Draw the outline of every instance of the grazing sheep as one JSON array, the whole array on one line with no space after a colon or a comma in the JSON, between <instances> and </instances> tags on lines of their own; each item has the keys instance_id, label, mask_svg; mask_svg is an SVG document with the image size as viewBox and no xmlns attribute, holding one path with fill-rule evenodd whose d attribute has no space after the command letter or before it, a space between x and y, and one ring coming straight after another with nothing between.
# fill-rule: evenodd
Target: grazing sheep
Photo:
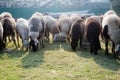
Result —
<instances>
[{"instance_id":1,"label":"grazing sheep","mask_svg":"<svg viewBox=\"0 0 120 80\"><path fill-rule=\"evenodd\" d=\"M65 14L62 14L59 19L58 22L58 26L61 32L61 40L64 41L65 41L66 37L67 38L69 42L70 40L70 35L69 35L71 27L71 21L69 16Z\"/></svg>"},{"instance_id":2,"label":"grazing sheep","mask_svg":"<svg viewBox=\"0 0 120 80\"><path fill-rule=\"evenodd\" d=\"M18 47L20 47L19 42L19 36L22 40L22 50L24 46L25 48L26 46L26 50L28 50L29 40L29 36L28 25L28 21L27 20L23 18L19 18L18 20L17 18L16 27L16 31L17 35L16 33L17 37Z\"/></svg>"},{"instance_id":3,"label":"grazing sheep","mask_svg":"<svg viewBox=\"0 0 120 80\"><path fill-rule=\"evenodd\" d=\"M60 30L59 31L58 25L56 19L55 19L52 17L47 15L45 16L46 24L46 36L49 40L49 31L51 33L53 37L53 41L57 41L55 37L56 35L54 34L59 34Z\"/></svg>"},{"instance_id":4,"label":"grazing sheep","mask_svg":"<svg viewBox=\"0 0 120 80\"><path fill-rule=\"evenodd\" d=\"M6 17L1 20L3 27L4 32L3 33L3 40L5 44L5 49L6 47L6 43L7 39L5 38L10 37L11 37L13 41L16 48L17 48L15 37L16 28L16 24L14 18L8 17Z\"/></svg>"},{"instance_id":5,"label":"grazing sheep","mask_svg":"<svg viewBox=\"0 0 120 80\"><path fill-rule=\"evenodd\" d=\"M80 40L80 44L79 42L81 49L82 47L82 42L84 31L84 23L82 19L78 19L75 21L74 22L72 25L71 34L71 44L72 50L74 50L75 51L78 44L79 39Z\"/></svg>"},{"instance_id":6,"label":"grazing sheep","mask_svg":"<svg viewBox=\"0 0 120 80\"><path fill-rule=\"evenodd\" d=\"M84 35L84 39L86 36L87 41L89 42L90 48L90 53L95 53L93 54L97 55L98 48L99 50L101 48L99 38L99 36L101 32L101 27L99 23L99 21L98 21L94 18L88 18L85 23Z\"/></svg>"},{"instance_id":7,"label":"grazing sheep","mask_svg":"<svg viewBox=\"0 0 120 80\"><path fill-rule=\"evenodd\" d=\"M30 19L28 24L29 30L29 35L31 40L30 41L30 47L31 49L31 46L33 51L37 51L39 48L39 43L40 41L40 46L44 47L44 37L45 33L46 25L44 18L44 16L42 15L37 15L40 13L34 13Z\"/></svg>"},{"instance_id":8,"label":"grazing sheep","mask_svg":"<svg viewBox=\"0 0 120 80\"><path fill-rule=\"evenodd\" d=\"M11 13L7 12L4 12L0 14L0 21L2 21L2 19L7 18L13 18ZM8 36L9 42L11 42L10 36L9 38Z\"/></svg>"},{"instance_id":9,"label":"grazing sheep","mask_svg":"<svg viewBox=\"0 0 120 80\"><path fill-rule=\"evenodd\" d=\"M105 48L106 46L105 54L108 55L108 42L111 41L112 43L112 53L113 53L115 57L119 57L120 55L120 19L114 11L109 11L107 12L106 12L103 18L102 24L103 30L103 36L105 40ZM116 46L116 50L115 52L115 48Z\"/></svg>"},{"instance_id":10,"label":"grazing sheep","mask_svg":"<svg viewBox=\"0 0 120 80\"><path fill-rule=\"evenodd\" d=\"M0 52L2 52L5 47L5 44L3 42L3 27L0 21Z\"/></svg>"}]
</instances>

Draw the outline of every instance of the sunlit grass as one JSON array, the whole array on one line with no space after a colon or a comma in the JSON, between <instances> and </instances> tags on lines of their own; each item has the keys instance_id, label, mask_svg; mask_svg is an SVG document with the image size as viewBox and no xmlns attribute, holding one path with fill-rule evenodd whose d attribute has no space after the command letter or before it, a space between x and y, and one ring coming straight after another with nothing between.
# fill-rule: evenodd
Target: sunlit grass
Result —
<instances>
[{"instance_id":1,"label":"sunlit grass","mask_svg":"<svg viewBox=\"0 0 120 80\"><path fill-rule=\"evenodd\" d=\"M42 48L37 52L28 51L16 50L16 49L9 53L6 53L0 54L0 80L120 80L120 61L116 59L111 55L109 56L105 56L104 53L104 45L102 42L102 46L103 50L99 51L99 54L97 55L92 55L87 51L89 50L83 50L78 47L76 52L74 52L71 50L70 43L60 42L56 42L54 43L50 42L50 43L46 41L45 44L46 47L44 49ZM9 48L14 46L13 43L9 43L8 46Z\"/></svg>"}]
</instances>

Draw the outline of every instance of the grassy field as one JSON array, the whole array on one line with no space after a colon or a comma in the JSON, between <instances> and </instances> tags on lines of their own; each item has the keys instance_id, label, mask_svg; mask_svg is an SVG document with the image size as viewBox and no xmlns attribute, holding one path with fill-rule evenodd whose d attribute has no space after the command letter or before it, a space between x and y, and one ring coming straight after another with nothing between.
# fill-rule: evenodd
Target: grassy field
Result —
<instances>
[{"instance_id":1,"label":"grassy field","mask_svg":"<svg viewBox=\"0 0 120 80\"><path fill-rule=\"evenodd\" d=\"M38 52L34 52L30 51L28 52L19 50L15 50L11 52L7 53L0 54L0 80L120 80L120 60L116 59L114 59L112 55L108 56L105 56L104 53L104 46L102 45L103 46L103 50L100 51L98 55L92 55L87 51L89 50L82 50L78 48L77 47L77 51L75 52L72 51L69 43L61 42L52 43L46 42L46 46L44 49L40 49ZM12 47L13 45L12 43L8 45L8 47Z\"/></svg>"}]
</instances>

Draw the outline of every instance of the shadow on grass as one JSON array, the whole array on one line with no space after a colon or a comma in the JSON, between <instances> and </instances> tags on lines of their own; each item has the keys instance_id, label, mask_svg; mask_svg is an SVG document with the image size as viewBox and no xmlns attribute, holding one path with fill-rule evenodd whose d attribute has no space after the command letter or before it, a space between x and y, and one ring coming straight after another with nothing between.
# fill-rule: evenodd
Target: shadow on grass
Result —
<instances>
[{"instance_id":1,"label":"shadow on grass","mask_svg":"<svg viewBox=\"0 0 120 80\"><path fill-rule=\"evenodd\" d=\"M16 58L22 57L26 52L26 51L19 50L13 49L9 52L4 52L0 54L0 56L4 56L5 55L9 58L11 59Z\"/></svg>"},{"instance_id":2,"label":"shadow on grass","mask_svg":"<svg viewBox=\"0 0 120 80\"><path fill-rule=\"evenodd\" d=\"M41 51L36 52L28 51L18 50L14 49L13 51L0 54L0 59L4 59L2 60L8 59L12 59L22 62L21 66L24 68L28 69L29 68L37 67L41 64L42 64L44 57L44 49L39 50Z\"/></svg>"},{"instance_id":3,"label":"shadow on grass","mask_svg":"<svg viewBox=\"0 0 120 80\"><path fill-rule=\"evenodd\" d=\"M23 58L22 61L22 67L27 69L37 67L38 67L44 62L43 58L44 60L44 50L40 50L42 51L34 52L27 52Z\"/></svg>"},{"instance_id":4,"label":"shadow on grass","mask_svg":"<svg viewBox=\"0 0 120 80\"><path fill-rule=\"evenodd\" d=\"M120 68L120 59L116 59L114 56L114 55L111 54L107 56L104 54L104 49L100 50L98 53L98 55L91 54L90 55L89 50L85 49L87 50L84 50L79 48L78 47L76 52L75 52L78 56L86 58L90 59L88 58L93 58L96 63L97 64L106 69L114 71L118 71Z\"/></svg>"},{"instance_id":5,"label":"shadow on grass","mask_svg":"<svg viewBox=\"0 0 120 80\"><path fill-rule=\"evenodd\" d=\"M68 47L65 47L69 45L66 43L57 42L53 43L46 42L44 50L42 47L39 51L35 52L30 51L24 54L23 56L24 56L22 60L23 68L29 69L30 68L39 67L43 62L44 64L44 52L46 51L50 51L50 50L54 51L58 51L61 47L64 49L68 50Z\"/></svg>"},{"instance_id":6,"label":"shadow on grass","mask_svg":"<svg viewBox=\"0 0 120 80\"><path fill-rule=\"evenodd\" d=\"M52 43L46 42L45 44L45 48L43 49L42 47L38 52L34 52L30 51L29 53L23 54L25 55L23 59L22 60L23 68L30 69L28 68L39 67L43 62L44 64L44 55L45 51L57 51L61 48L68 51L69 50L70 50L68 43L64 42L60 43L62 42L56 42Z\"/></svg>"},{"instance_id":7,"label":"shadow on grass","mask_svg":"<svg viewBox=\"0 0 120 80\"><path fill-rule=\"evenodd\" d=\"M47 43L45 47L46 50L55 50L56 51L60 49L61 48L67 51L72 51L71 48L70 43L64 42L56 42L52 43L46 42Z\"/></svg>"},{"instance_id":8,"label":"shadow on grass","mask_svg":"<svg viewBox=\"0 0 120 80\"><path fill-rule=\"evenodd\" d=\"M102 67L106 69L114 71L118 71L120 68L120 59L116 59L113 54L108 55L108 56L103 53L103 49L100 54L99 52L99 55L95 56L95 54L93 57L95 62Z\"/></svg>"}]
</instances>

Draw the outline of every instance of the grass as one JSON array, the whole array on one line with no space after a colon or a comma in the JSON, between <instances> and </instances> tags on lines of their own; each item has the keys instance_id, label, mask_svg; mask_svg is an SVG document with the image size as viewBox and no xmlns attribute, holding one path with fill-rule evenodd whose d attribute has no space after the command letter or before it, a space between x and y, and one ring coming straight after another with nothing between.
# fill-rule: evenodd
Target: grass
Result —
<instances>
[{"instance_id":1,"label":"grass","mask_svg":"<svg viewBox=\"0 0 120 80\"><path fill-rule=\"evenodd\" d=\"M0 54L0 80L120 80L120 60L112 58L114 57L112 56L105 56L104 53L104 47L103 45L103 50L100 51L98 55L92 55L87 51L89 50L82 50L78 48L77 47L77 51L75 52L72 51L69 43L61 42L52 43L46 42L46 47L43 49L41 49L37 52L28 51L28 52L20 50L15 50L9 53L6 53ZM8 45L8 47L12 47L13 45L12 43Z\"/></svg>"}]
</instances>

